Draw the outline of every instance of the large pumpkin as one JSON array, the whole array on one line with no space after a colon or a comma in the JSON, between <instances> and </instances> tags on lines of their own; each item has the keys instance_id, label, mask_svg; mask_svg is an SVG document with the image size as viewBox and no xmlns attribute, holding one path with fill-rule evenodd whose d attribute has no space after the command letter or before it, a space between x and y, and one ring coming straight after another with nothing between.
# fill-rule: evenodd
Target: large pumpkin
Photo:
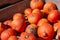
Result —
<instances>
[{"instance_id":1,"label":"large pumpkin","mask_svg":"<svg viewBox=\"0 0 60 40\"><path fill-rule=\"evenodd\" d=\"M13 35L16 35L16 33L13 29L9 28L10 29L4 30L1 34L1 40L8 40L9 37Z\"/></svg>"},{"instance_id":2,"label":"large pumpkin","mask_svg":"<svg viewBox=\"0 0 60 40\"><path fill-rule=\"evenodd\" d=\"M37 32L39 37L40 37L46 40L51 40L53 38L54 34L54 30L52 26L48 23L45 23L43 24L39 27L38 28Z\"/></svg>"}]
</instances>

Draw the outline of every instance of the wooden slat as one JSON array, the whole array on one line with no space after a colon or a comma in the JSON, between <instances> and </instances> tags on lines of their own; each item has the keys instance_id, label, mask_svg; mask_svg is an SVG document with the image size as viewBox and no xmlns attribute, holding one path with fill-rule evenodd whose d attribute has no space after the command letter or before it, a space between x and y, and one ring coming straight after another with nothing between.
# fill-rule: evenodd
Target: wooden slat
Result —
<instances>
[{"instance_id":1,"label":"wooden slat","mask_svg":"<svg viewBox=\"0 0 60 40\"><path fill-rule=\"evenodd\" d=\"M26 3L27 7L30 7L30 1L32 0L24 0Z\"/></svg>"},{"instance_id":2,"label":"wooden slat","mask_svg":"<svg viewBox=\"0 0 60 40\"><path fill-rule=\"evenodd\" d=\"M17 3L13 5L7 7L3 9L0 9L0 21L3 21L11 18L13 15L14 14L18 12L23 13L24 9L28 7L27 6L26 1L22 1L22 2ZM29 3L28 0L27 2Z\"/></svg>"},{"instance_id":3,"label":"wooden slat","mask_svg":"<svg viewBox=\"0 0 60 40\"><path fill-rule=\"evenodd\" d=\"M17 2L21 0L0 0L0 6L2 6L8 4L12 4Z\"/></svg>"}]
</instances>

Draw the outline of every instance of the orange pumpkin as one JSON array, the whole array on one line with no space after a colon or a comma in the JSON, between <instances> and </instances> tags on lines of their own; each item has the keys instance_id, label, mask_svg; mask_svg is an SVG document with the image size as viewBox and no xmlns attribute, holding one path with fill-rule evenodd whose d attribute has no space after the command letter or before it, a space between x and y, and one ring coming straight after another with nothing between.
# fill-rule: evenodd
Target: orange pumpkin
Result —
<instances>
[{"instance_id":1,"label":"orange pumpkin","mask_svg":"<svg viewBox=\"0 0 60 40\"><path fill-rule=\"evenodd\" d=\"M40 10L38 9L33 9L32 13L40 13Z\"/></svg>"},{"instance_id":2,"label":"orange pumpkin","mask_svg":"<svg viewBox=\"0 0 60 40\"><path fill-rule=\"evenodd\" d=\"M52 10L56 10L56 5L52 2L46 2L46 3L43 8L43 9L46 14L50 14L48 13L52 11Z\"/></svg>"},{"instance_id":3,"label":"orange pumpkin","mask_svg":"<svg viewBox=\"0 0 60 40\"><path fill-rule=\"evenodd\" d=\"M60 22L56 23L55 23L53 27L54 27L54 28L55 33L58 29L59 27L60 29Z\"/></svg>"},{"instance_id":4,"label":"orange pumpkin","mask_svg":"<svg viewBox=\"0 0 60 40\"><path fill-rule=\"evenodd\" d=\"M40 17L41 19L44 15L44 13L38 9L34 9L32 12L32 13L36 13L40 15Z\"/></svg>"},{"instance_id":5,"label":"orange pumpkin","mask_svg":"<svg viewBox=\"0 0 60 40\"><path fill-rule=\"evenodd\" d=\"M17 31L19 32L23 32L25 30L26 26L26 24L25 19L23 15L19 13L16 13L13 17L12 26L11 27Z\"/></svg>"},{"instance_id":6,"label":"orange pumpkin","mask_svg":"<svg viewBox=\"0 0 60 40\"><path fill-rule=\"evenodd\" d=\"M32 9L31 8L27 8L27 10L26 8L24 12L25 16L27 16L32 13Z\"/></svg>"},{"instance_id":7,"label":"orange pumpkin","mask_svg":"<svg viewBox=\"0 0 60 40\"><path fill-rule=\"evenodd\" d=\"M7 39L10 40L17 40L19 39L15 36L11 36Z\"/></svg>"},{"instance_id":8,"label":"orange pumpkin","mask_svg":"<svg viewBox=\"0 0 60 40\"><path fill-rule=\"evenodd\" d=\"M34 9L32 13L32 15L31 13L28 17L28 22L33 24L37 24L38 21L40 21L38 20L42 18L42 13L38 10L40 9Z\"/></svg>"},{"instance_id":9,"label":"orange pumpkin","mask_svg":"<svg viewBox=\"0 0 60 40\"><path fill-rule=\"evenodd\" d=\"M53 38L54 34L54 30L52 26L48 23L45 23L43 24L39 27L38 28L37 32L39 37L40 37L46 40L51 40Z\"/></svg>"},{"instance_id":10,"label":"orange pumpkin","mask_svg":"<svg viewBox=\"0 0 60 40\"><path fill-rule=\"evenodd\" d=\"M15 13L13 16L13 20L17 20L24 19L24 15L21 13Z\"/></svg>"},{"instance_id":11,"label":"orange pumpkin","mask_svg":"<svg viewBox=\"0 0 60 40\"><path fill-rule=\"evenodd\" d=\"M20 40L36 40L36 37L32 34L24 32L22 32L20 38Z\"/></svg>"},{"instance_id":12,"label":"orange pumpkin","mask_svg":"<svg viewBox=\"0 0 60 40\"><path fill-rule=\"evenodd\" d=\"M30 33L34 35L36 35L37 27L35 24L31 24L29 25L28 25L25 31L25 32Z\"/></svg>"},{"instance_id":13,"label":"orange pumpkin","mask_svg":"<svg viewBox=\"0 0 60 40\"><path fill-rule=\"evenodd\" d=\"M47 18L51 23L53 23L58 22L59 18L59 11L58 10L54 10L50 12Z\"/></svg>"},{"instance_id":14,"label":"orange pumpkin","mask_svg":"<svg viewBox=\"0 0 60 40\"><path fill-rule=\"evenodd\" d=\"M42 9L44 4L43 0L31 0L30 5L31 8L34 9L39 8L37 9Z\"/></svg>"},{"instance_id":15,"label":"orange pumpkin","mask_svg":"<svg viewBox=\"0 0 60 40\"><path fill-rule=\"evenodd\" d=\"M1 40L8 40L9 37L13 35L16 35L16 33L13 29L9 28L10 29L4 30L1 34Z\"/></svg>"},{"instance_id":16,"label":"orange pumpkin","mask_svg":"<svg viewBox=\"0 0 60 40\"><path fill-rule=\"evenodd\" d=\"M43 18L39 20L37 24L37 26L40 26L44 23L48 23L48 20L44 18Z\"/></svg>"}]
</instances>

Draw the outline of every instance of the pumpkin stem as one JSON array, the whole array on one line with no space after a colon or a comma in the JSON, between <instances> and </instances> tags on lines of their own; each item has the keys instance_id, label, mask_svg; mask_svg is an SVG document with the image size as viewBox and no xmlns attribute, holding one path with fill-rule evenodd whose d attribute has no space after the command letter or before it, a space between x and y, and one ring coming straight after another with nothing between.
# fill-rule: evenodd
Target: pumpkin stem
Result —
<instances>
[{"instance_id":1,"label":"pumpkin stem","mask_svg":"<svg viewBox=\"0 0 60 40\"><path fill-rule=\"evenodd\" d=\"M20 36L17 36L18 39L20 39Z\"/></svg>"},{"instance_id":2,"label":"pumpkin stem","mask_svg":"<svg viewBox=\"0 0 60 40\"><path fill-rule=\"evenodd\" d=\"M42 12L44 12L44 10L39 10Z\"/></svg>"},{"instance_id":3,"label":"pumpkin stem","mask_svg":"<svg viewBox=\"0 0 60 40\"><path fill-rule=\"evenodd\" d=\"M44 33L44 37L47 37L48 36L46 32Z\"/></svg>"},{"instance_id":4,"label":"pumpkin stem","mask_svg":"<svg viewBox=\"0 0 60 40\"><path fill-rule=\"evenodd\" d=\"M26 15L25 17L26 21L28 19Z\"/></svg>"},{"instance_id":5,"label":"pumpkin stem","mask_svg":"<svg viewBox=\"0 0 60 40\"><path fill-rule=\"evenodd\" d=\"M25 38L28 39L29 37L30 36L26 35Z\"/></svg>"},{"instance_id":6,"label":"pumpkin stem","mask_svg":"<svg viewBox=\"0 0 60 40\"><path fill-rule=\"evenodd\" d=\"M49 13L51 10L49 7L48 9Z\"/></svg>"}]
</instances>

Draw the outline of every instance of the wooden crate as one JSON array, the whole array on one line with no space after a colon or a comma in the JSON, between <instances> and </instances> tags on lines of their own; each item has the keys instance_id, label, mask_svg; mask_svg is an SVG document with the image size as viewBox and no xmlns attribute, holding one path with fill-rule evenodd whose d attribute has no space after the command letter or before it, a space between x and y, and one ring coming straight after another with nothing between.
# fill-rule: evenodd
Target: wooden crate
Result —
<instances>
[{"instance_id":1,"label":"wooden crate","mask_svg":"<svg viewBox=\"0 0 60 40\"><path fill-rule=\"evenodd\" d=\"M29 7L30 0L25 0L17 3L15 3L15 2L17 2L17 0L15 2L12 2L12 3L15 3L16 4L11 5L2 9L0 9L0 21L4 21L13 17L12 17L16 13L20 12L20 13L23 13L25 8L26 9L27 7ZM59 11L60 11L60 0L45 0L46 2L52 2L55 3L57 6ZM0 2L2 1L0 0ZM8 1L6 3L8 3ZM0 4L1 5L1 3ZM11 1L10 2L11 2ZM55 39L54 40L55 40Z\"/></svg>"}]
</instances>

